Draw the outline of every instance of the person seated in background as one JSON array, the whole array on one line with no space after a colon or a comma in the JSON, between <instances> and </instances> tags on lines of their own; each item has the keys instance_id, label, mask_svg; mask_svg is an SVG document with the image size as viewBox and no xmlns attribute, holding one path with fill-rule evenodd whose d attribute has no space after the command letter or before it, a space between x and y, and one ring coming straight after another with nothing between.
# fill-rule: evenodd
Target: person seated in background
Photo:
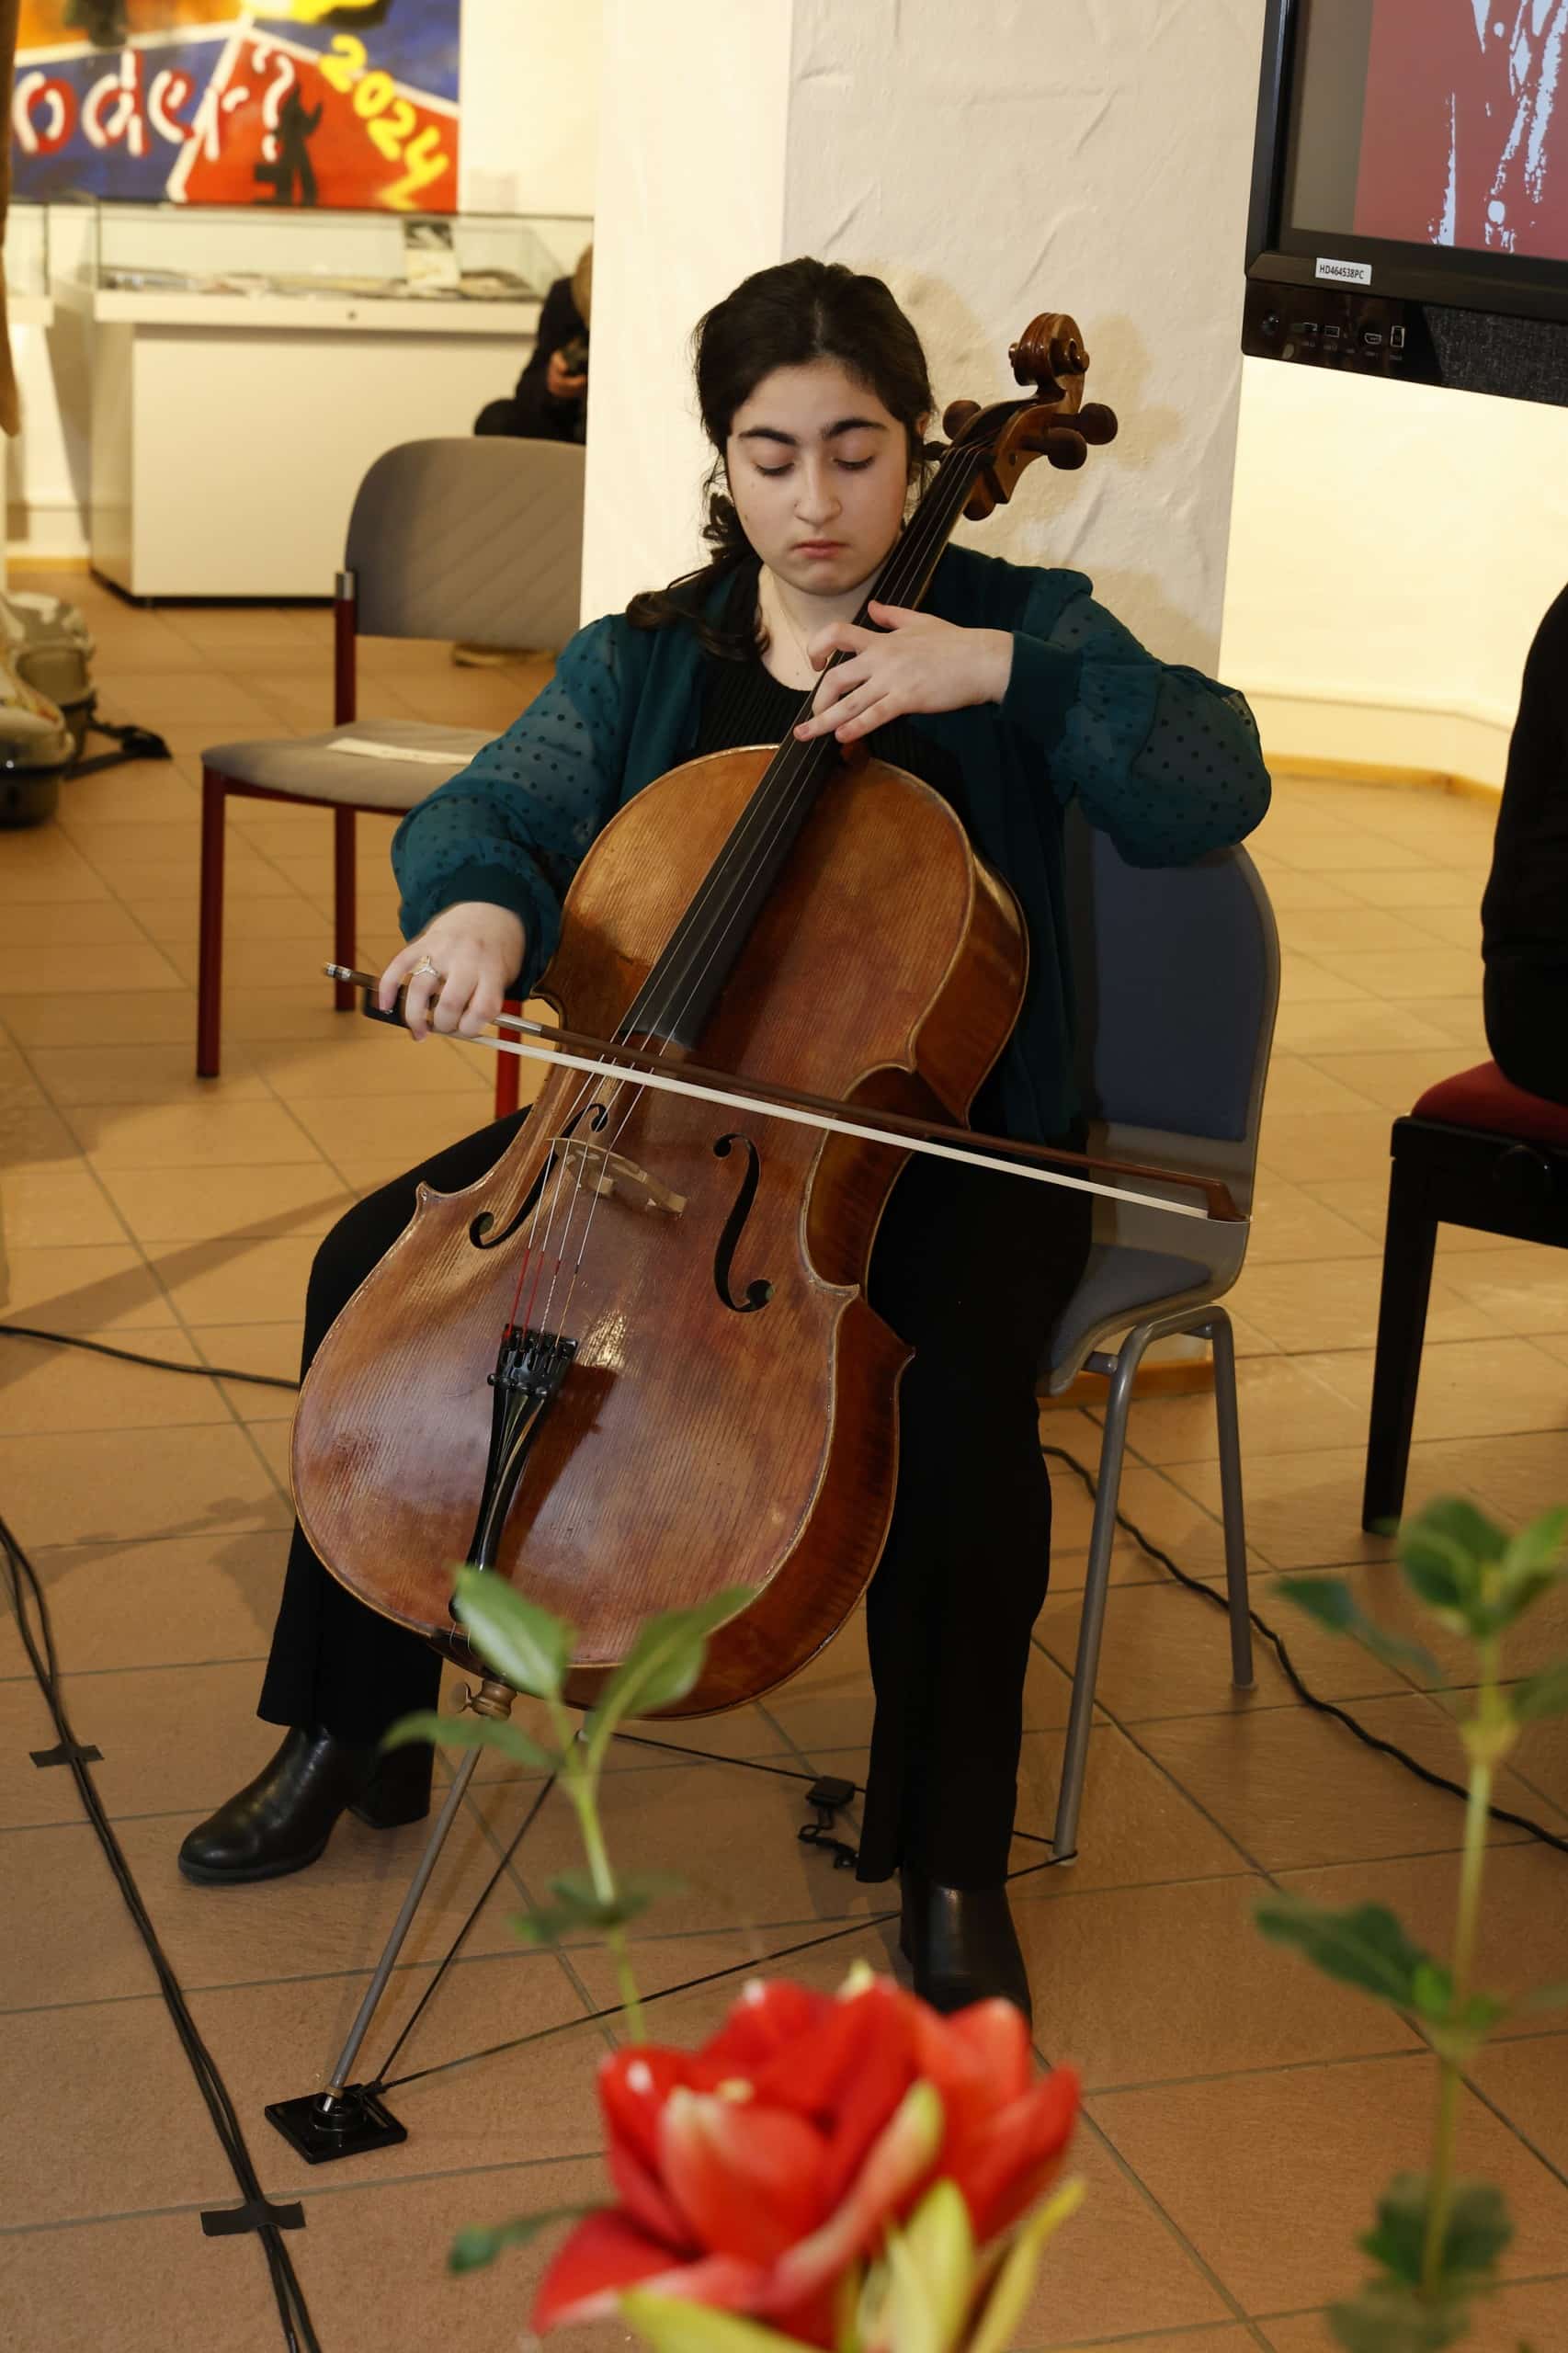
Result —
<instances>
[{"instance_id":1,"label":"person seated in background","mask_svg":"<svg viewBox=\"0 0 1568 2353\"><path fill-rule=\"evenodd\" d=\"M573 273L551 285L541 307L534 350L511 395L487 404L475 421L475 434L581 441L585 438L588 329L591 303L592 244L585 248Z\"/></svg>"},{"instance_id":2,"label":"person seated in background","mask_svg":"<svg viewBox=\"0 0 1568 2353\"><path fill-rule=\"evenodd\" d=\"M1491 1054L1508 1081L1528 1093L1568 1106L1568 590L1563 589L1540 626L1527 662L1495 835L1493 864L1482 907L1485 1030Z\"/></svg>"}]
</instances>

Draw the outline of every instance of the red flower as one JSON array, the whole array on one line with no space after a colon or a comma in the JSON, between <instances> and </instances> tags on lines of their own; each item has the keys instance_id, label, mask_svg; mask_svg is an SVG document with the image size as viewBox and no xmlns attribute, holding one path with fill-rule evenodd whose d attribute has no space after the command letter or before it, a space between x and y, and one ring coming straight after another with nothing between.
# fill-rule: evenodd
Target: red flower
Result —
<instances>
[{"instance_id":1,"label":"red flower","mask_svg":"<svg viewBox=\"0 0 1568 2353\"><path fill-rule=\"evenodd\" d=\"M830 2343L834 2287L936 2177L952 2178L963 2195L982 2246L1026 2212L1056 2171L1074 2122L1079 2087L1069 2069L1034 2079L1027 2026L1012 2005L994 2000L945 2018L885 1978L869 1978L834 1999L777 1980L750 1984L720 2031L694 2054L650 2045L627 2047L602 2063L598 2086L608 2134L608 2167L619 2202L580 2222L553 2261L539 2290L533 2329L613 2313L619 2293L632 2285L754 2315L809 2343Z\"/></svg>"}]
</instances>

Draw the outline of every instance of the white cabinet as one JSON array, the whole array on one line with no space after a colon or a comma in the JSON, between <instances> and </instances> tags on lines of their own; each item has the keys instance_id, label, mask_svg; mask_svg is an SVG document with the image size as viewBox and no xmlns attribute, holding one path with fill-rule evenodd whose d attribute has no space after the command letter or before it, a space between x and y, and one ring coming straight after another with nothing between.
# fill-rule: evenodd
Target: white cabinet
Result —
<instances>
[{"instance_id":1,"label":"white cabinet","mask_svg":"<svg viewBox=\"0 0 1568 2353\"><path fill-rule=\"evenodd\" d=\"M395 216L178 212L175 208L105 207L93 261L58 296L87 314L93 328L90 547L93 569L136 597L286 597L330 596L356 487L376 456L400 441L467 433L483 404L508 392L531 350L540 299L551 279L569 269L589 232L586 222L551 222L548 244L529 224L493 218L451 221L452 256L436 258L449 282L415 293L404 265L427 268Z\"/></svg>"}]
</instances>

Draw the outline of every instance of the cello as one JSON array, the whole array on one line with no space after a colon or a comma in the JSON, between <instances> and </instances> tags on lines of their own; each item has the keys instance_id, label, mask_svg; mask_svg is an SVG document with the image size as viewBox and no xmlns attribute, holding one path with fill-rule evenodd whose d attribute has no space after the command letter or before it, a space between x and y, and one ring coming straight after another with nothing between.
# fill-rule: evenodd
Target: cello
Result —
<instances>
[{"instance_id":1,"label":"cello","mask_svg":"<svg viewBox=\"0 0 1568 2353\"><path fill-rule=\"evenodd\" d=\"M896 1388L909 1352L864 1299L871 1243L904 1152L877 1117L895 1113L926 1135L954 1130L1006 1044L1023 1002L1028 950L1020 912L940 794L885 763L790 736L778 747L716 753L671 771L622 807L588 850L567 896L558 952L536 986L569 1035L619 1051L551 1073L525 1126L483 1180L452 1196L422 1188L414 1220L344 1309L316 1352L296 1414L292 1478L302 1529L320 1558L355 1596L472 1666L449 1605L451 1568L464 1559L507 1578L578 1631L567 1697L588 1707L649 1615L743 1588L750 1597L713 1634L698 1684L670 1712L693 1715L744 1704L794 1674L842 1625L875 1568L891 1517L897 1461ZM1038 456L1071 467L1116 432L1110 412L1082 401L1087 362L1074 323L1053 313L1034 321L1010 354L1023 400L949 406L937 472L877 577L876 599L917 605L957 520L991 513ZM650 1082L692 1071L737 1070L743 1106ZM834 1105L845 1117L824 1133L783 1115L785 1101ZM868 927L873 904L896 920Z\"/></svg>"}]
</instances>

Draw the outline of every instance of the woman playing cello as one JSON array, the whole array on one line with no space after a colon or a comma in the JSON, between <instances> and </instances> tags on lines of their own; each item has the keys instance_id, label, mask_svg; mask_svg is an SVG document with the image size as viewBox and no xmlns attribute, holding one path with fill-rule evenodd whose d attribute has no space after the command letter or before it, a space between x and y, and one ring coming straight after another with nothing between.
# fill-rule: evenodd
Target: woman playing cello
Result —
<instances>
[{"instance_id":1,"label":"woman playing cello","mask_svg":"<svg viewBox=\"0 0 1568 2353\"><path fill-rule=\"evenodd\" d=\"M932 396L918 336L881 280L804 258L752 276L703 319L695 337L698 403L713 449L705 568L581 631L562 654L551 682L506 733L405 818L392 846L407 943L381 977L383 1007L404 983L409 1028L472 1037L533 981L554 950L566 887L598 832L632 795L678 763L725 747L832 735L913 773L952 805L980 856L1013 887L1029 934L1029 976L1021 1017L971 1111L975 1127L1035 1142L1077 1142L1062 859L1062 813L1074 800L1132 863L1177 865L1243 837L1263 816L1270 788L1243 699L1191 669L1162 664L1094 600L1085 577L948 549L918 611L872 605L870 630L852 620L900 532L920 471ZM891 1527L866 1608L876 1708L858 1869L863 1880L901 1874L905 1939L919 1990L943 2008L997 1993L1028 2006L1028 1981L1006 1897L1030 1632L1047 1587L1051 1497L1037 1436L1036 1381L1050 1331L1080 1275L1089 1241L1085 1196L1012 1183L945 1161L915 1159L896 1182L870 1260L869 1304L915 1350L899 1395L899 1472ZM331 1577L297 1529L258 1712L288 1733L265 1771L185 1839L180 1868L204 1884L278 1876L315 1860L344 1808L386 1826L428 1808L429 1752L375 1753L381 1733L403 1712L435 1704L440 1661L415 1635L370 1611ZM306 1364L340 1309L409 1222L419 1182L449 1194L482 1178L517 1131L518 1118L494 1123L358 1204L322 1244L309 1288ZM817 686L812 716L799 724L801 692Z\"/></svg>"}]
</instances>

